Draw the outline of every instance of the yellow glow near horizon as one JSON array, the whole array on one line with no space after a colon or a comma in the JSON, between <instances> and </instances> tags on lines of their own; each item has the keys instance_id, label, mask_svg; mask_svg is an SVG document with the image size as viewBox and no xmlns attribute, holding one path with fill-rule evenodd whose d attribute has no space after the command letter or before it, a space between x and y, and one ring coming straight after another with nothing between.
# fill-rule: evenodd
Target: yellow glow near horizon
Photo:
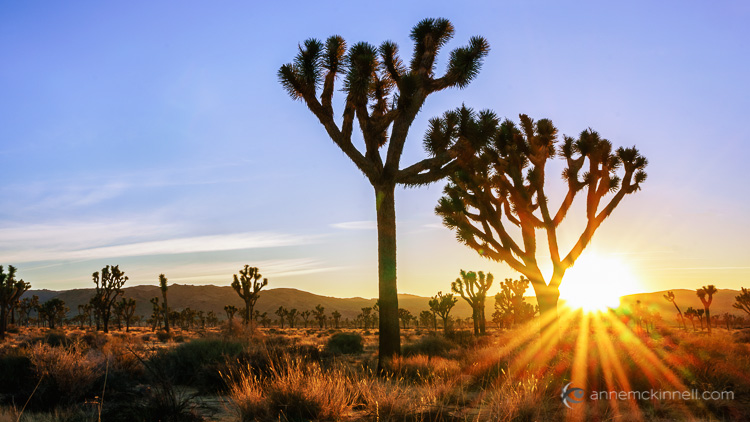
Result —
<instances>
[{"instance_id":1,"label":"yellow glow near horizon","mask_svg":"<svg viewBox=\"0 0 750 422\"><path fill-rule=\"evenodd\" d=\"M627 265L620 258L605 256L592 252L582 254L574 266L567 271L560 286L560 299L565 301L566 305L573 309L582 309L586 311L603 311L609 308L615 308L619 306L621 296L638 292L639 284Z\"/></svg>"}]
</instances>

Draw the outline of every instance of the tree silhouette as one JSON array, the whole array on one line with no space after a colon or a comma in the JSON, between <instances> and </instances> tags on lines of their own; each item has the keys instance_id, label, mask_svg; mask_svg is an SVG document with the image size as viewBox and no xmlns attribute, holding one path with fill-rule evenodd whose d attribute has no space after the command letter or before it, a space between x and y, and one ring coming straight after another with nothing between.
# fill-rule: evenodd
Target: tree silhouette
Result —
<instances>
[{"instance_id":1,"label":"tree silhouette","mask_svg":"<svg viewBox=\"0 0 750 422\"><path fill-rule=\"evenodd\" d=\"M129 332L130 325L136 308L136 301L131 298L123 298L121 301L116 303L118 310L121 315L125 320L126 324L126 332Z\"/></svg>"},{"instance_id":2,"label":"tree silhouette","mask_svg":"<svg viewBox=\"0 0 750 422\"><path fill-rule=\"evenodd\" d=\"M224 309L227 315L227 320L231 321L238 310L238 308L232 305L225 305Z\"/></svg>"},{"instance_id":3,"label":"tree silhouette","mask_svg":"<svg viewBox=\"0 0 750 422\"><path fill-rule=\"evenodd\" d=\"M170 331L169 316L169 311L167 295L168 290L167 281L165 274L160 274L159 277L160 289L162 293L163 301L163 306L165 310L164 315L164 326L167 333L171 332Z\"/></svg>"},{"instance_id":4,"label":"tree silhouette","mask_svg":"<svg viewBox=\"0 0 750 422\"><path fill-rule=\"evenodd\" d=\"M13 312L15 305L19 300L23 293L30 289L31 285L23 280L16 280L15 275L17 271L16 267L9 265L7 274L4 269L0 264L0 339L4 339L6 334L7 326L8 314Z\"/></svg>"},{"instance_id":5,"label":"tree silhouette","mask_svg":"<svg viewBox=\"0 0 750 422\"><path fill-rule=\"evenodd\" d=\"M161 324L163 320L162 315L163 310L159 303L159 297L154 297L149 300L152 305L152 314L151 318L152 322L152 331L156 331L157 327L161 329Z\"/></svg>"},{"instance_id":6,"label":"tree silhouette","mask_svg":"<svg viewBox=\"0 0 750 422\"><path fill-rule=\"evenodd\" d=\"M493 314L493 322L508 326L525 322L531 319L537 311L533 306L525 302L524 296L530 281L522 276L517 280L507 278L500 283L501 291L495 295L495 311Z\"/></svg>"},{"instance_id":7,"label":"tree silhouette","mask_svg":"<svg viewBox=\"0 0 750 422\"><path fill-rule=\"evenodd\" d=\"M284 324L285 318L286 318L289 311L281 305L275 312L275 314L280 317L279 318L280 324L282 329L284 328Z\"/></svg>"},{"instance_id":8,"label":"tree silhouette","mask_svg":"<svg viewBox=\"0 0 750 422\"><path fill-rule=\"evenodd\" d=\"M434 312L430 310L422 310L419 315L419 322L422 327L428 328L431 324L436 332L437 329L436 324L437 324L436 320L436 316Z\"/></svg>"},{"instance_id":9,"label":"tree silhouette","mask_svg":"<svg viewBox=\"0 0 750 422\"><path fill-rule=\"evenodd\" d=\"M257 267L251 267L245 264L244 269L239 270L240 276L238 277L235 273L231 286L243 300L245 303L245 308L244 321L246 325L251 323L251 317L253 314L253 309L259 297L261 289L268 284L267 278L263 278L262 282L257 281L262 277Z\"/></svg>"},{"instance_id":10,"label":"tree silhouette","mask_svg":"<svg viewBox=\"0 0 750 422\"><path fill-rule=\"evenodd\" d=\"M744 311L750 315L750 291L746 288L742 287L739 295L735 297L736 302L732 306L737 309Z\"/></svg>"},{"instance_id":11,"label":"tree silhouette","mask_svg":"<svg viewBox=\"0 0 750 422\"><path fill-rule=\"evenodd\" d=\"M94 306L103 326L104 333L108 333L109 323L112 307L119 295L123 294L122 287L128 278L119 268L119 266L107 266L102 269L101 276L99 272L95 272L91 275L96 287L94 296L91 302ZM97 323L97 330L101 327Z\"/></svg>"},{"instance_id":12,"label":"tree silhouette","mask_svg":"<svg viewBox=\"0 0 750 422\"><path fill-rule=\"evenodd\" d=\"M46 319L48 323L48 327L51 329L55 329L57 321L61 323L69 309L66 305L64 301L58 298L52 298L41 305L39 309L40 318Z\"/></svg>"},{"instance_id":13,"label":"tree silhouette","mask_svg":"<svg viewBox=\"0 0 750 422\"><path fill-rule=\"evenodd\" d=\"M289 325L290 328L294 328L295 322L297 318L298 314L297 308L293 308L287 311L285 316Z\"/></svg>"},{"instance_id":14,"label":"tree silhouette","mask_svg":"<svg viewBox=\"0 0 750 422\"><path fill-rule=\"evenodd\" d=\"M693 327L694 331L696 331L696 329L695 325L694 318L698 316L697 312L692 307L688 307L685 312L684 315L691 323Z\"/></svg>"},{"instance_id":15,"label":"tree silhouette","mask_svg":"<svg viewBox=\"0 0 750 422\"><path fill-rule=\"evenodd\" d=\"M399 319L401 320L403 327L403 329L406 329L409 321L410 321L412 317L411 313L407 309L401 308L399 308Z\"/></svg>"},{"instance_id":16,"label":"tree silhouette","mask_svg":"<svg viewBox=\"0 0 750 422\"><path fill-rule=\"evenodd\" d=\"M429 305L431 309L435 314L440 316L443 322L444 333L447 333L448 329L448 324L450 311L454 307L458 300L453 294L449 294L443 295L442 292L440 292L429 300Z\"/></svg>"},{"instance_id":17,"label":"tree silhouette","mask_svg":"<svg viewBox=\"0 0 750 422\"><path fill-rule=\"evenodd\" d=\"M299 313L303 321L305 329L306 328L308 327L309 320L312 315L312 311L308 310L306 310Z\"/></svg>"},{"instance_id":18,"label":"tree silhouette","mask_svg":"<svg viewBox=\"0 0 750 422\"><path fill-rule=\"evenodd\" d=\"M682 312L676 303L675 298L673 291L668 291L664 296L665 299L669 302L673 303L673 304L677 310L684 329L687 331L687 329Z\"/></svg>"},{"instance_id":19,"label":"tree silhouette","mask_svg":"<svg viewBox=\"0 0 750 422\"><path fill-rule=\"evenodd\" d=\"M705 310L706 319L706 323L709 334L711 333L711 325L710 306L713 299L713 295L717 293L717 290L714 285L707 285L709 286L704 286L696 291L696 293L703 305Z\"/></svg>"},{"instance_id":20,"label":"tree silhouette","mask_svg":"<svg viewBox=\"0 0 750 422\"><path fill-rule=\"evenodd\" d=\"M314 318L318 321L319 327L319 328L323 329L326 321L325 310L325 309L321 304L318 304L313 312Z\"/></svg>"},{"instance_id":21,"label":"tree silhouette","mask_svg":"<svg viewBox=\"0 0 750 422\"><path fill-rule=\"evenodd\" d=\"M441 48L453 37L454 27L446 19L423 19L412 30L410 36L415 45L412 58L408 66L401 61L396 43L386 41L379 48L364 42L356 43L348 51L343 37L333 35L324 42L311 38L304 42L293 62L281 67L278 74L281 83L292 98L302 100L321 123L332 140L368 179L374 188L378 231L379 297L381 301L379 335L379 369L384 362L400 352L396 266L396 225L394 192L396 185L419 186L440 180L454 170L456 159L465 144L437 143L430 146L431 157L401 169L401 159L410 126L429 95L447 88L467 86L477 74L489 49L487 41L479 36L471 38L468 46L451 51L446 73L441 77L435 77L435 59ZM340 73L344 75L343 90L345 97L341 126L337 125L332 104L335 80ZM364 140L364 154L351 142L355 116ZM387 146L385 157L380 152Z\"/></svg>"},{"instance_id":22,"label":"tree silhouette","mask_svg":"<svg viewBox=\"0 0 750 422\"><path fill-rule=\"evenodd\" d=\"M469 303L472 310L472 317L475 335L484 334L486 330L485 311L485 301L487 292L490 288L495 277L489 272L486 277L482 271L478 271L478 278L476 272L460 270L460 277L453 282L451 286L453 292L458 294Z\"/></svg>"},{"instance_id":23,"label":"tree silhouette","mask_svg":"<svg viewBox=\"0 0 750 422\"><path fill-rule=\"evenodd\" d=\"M695 310L695 314L696 314L698 318L700 323L701 329L702 331L704 328L703 321L703 317L705 313L705 310L703 309L699 309Z\"/></svg>"},{"instance_id":24,"label":"tree silhouette","mask_svg":"<svg viewBox=\"0 0 750 422\"><path fill-rule=\"evenodd\" d=\"M371 314L373 309L372 307L365 307L361 308L361 313L360 315L363 322L364 328L364 329L368 329L371 318Z\"/></svg>"},{"instance_id":25,"label":"tree silhouette","mask_svg":"<svg viewBox=\"0 0 750 422\"><path fill-rule=\"evenodd\" d=\"M571 267L590 242L595 232L626 195L636 192L645 180L647 160L634 147L613 149L612 144L591 129L584 130L577 139L565 136L562 145L557 145L557 129L548 118L534 121L524 114L520 115L520 127L508 119L497 125L486 112L475 115L472 111L458 110L433 123L427 138L475 139L475 145L491 139L480 152L462 164L460 170L453 174L436 209L446 226L456 231L457 238L483 256L495 261L502 261L528 278L534 289L542 316L542 332L556 325L560 284L567 269ZM586 190L586 226L567 255L561 255L558 243L558 228L566 216L577 194ZM561 157L567 166L562 174L567 184L567 193L555 214L551 213L546 181L547 165L556 157ZM544 230L553 270L548 283L537 263L537 229ZM520 232L521 244L507 230L516 226ZM613 194L602 208L600 203L609 194Z\"/></svg>"},{"instance_id":26,"label":"tree silhouette","mask_svg":"<svg viewBox=\"0 0 750 422\"><path fill-rule=\"evenodd\" d=\"M331 314L331 316L334 322L336 330L337 329L339 329L339 323L341 318L341 314L336 310L334 310Z\"/></svg>"}]
</instances>

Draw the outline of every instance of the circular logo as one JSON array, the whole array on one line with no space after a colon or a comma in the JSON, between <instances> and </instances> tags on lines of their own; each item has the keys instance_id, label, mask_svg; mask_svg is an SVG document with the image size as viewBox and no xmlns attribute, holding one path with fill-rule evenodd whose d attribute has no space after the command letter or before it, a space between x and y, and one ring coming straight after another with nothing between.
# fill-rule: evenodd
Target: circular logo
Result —
<instances>
[{"instance_id":1,"label":"circular logo","mask_svg":"<svg viewBox=\"0 0 750 422\"><path fill-rule=\"evenodd\" d=\"M584 401L584 390L580 388L570 387L572 383L568 383L562 390L561 397L563 404L567 407L572 409L569 403L579 403Z\"/></svg>"}]
</instances>

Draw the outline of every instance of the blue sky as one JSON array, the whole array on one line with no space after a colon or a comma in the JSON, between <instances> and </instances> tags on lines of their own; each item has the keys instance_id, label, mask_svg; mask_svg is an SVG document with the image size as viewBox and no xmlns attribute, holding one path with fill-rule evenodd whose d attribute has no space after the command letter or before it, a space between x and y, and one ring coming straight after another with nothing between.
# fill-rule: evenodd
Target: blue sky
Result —
<instances>
[{"instance_id":1,"label":"blue sky","mask_svg":"<svg viewBox=\"0 0 750 422\"><path fill-rule=\"evenodd\" d=\"M396 40L404 57L410 55L409 29L423 17L444 17L452 20L457 33L440 58L441 70L450 49L463 45L472 35L486 36L492 48L477 79L465 89L433 94L413 125L402 165L423 158L421 143L427 119L461 105L495 110L499 115L516 119L519 112L552 119L563 134L574 135L590 126L618 145L637 145L650 162L643 191L627 198L595 236L591 251L625 260L644 291L712 284L724 289L747 285L750 278L750 190L745 165L750 147L744 126L750 106L749 6L742 2L578 2L573 5L556 2L380 2L376 8L365 3L309 2L257 5L250 2L6 2L0 5L0 196L0 264L18 266L20 276L37 288L64 289L91 286L90 274L108 264L120 264L135 284L155 283L161 271L174 283L227 284L244 263L259 267L273 287L292 287L334 296L375 296L377 292L375 215L372 187L327 137L321 126L302 103L292 101L277 82L276 70L294 57L299 41L341 34L348 42ZM490 271L500 278L517 276L503 264L483 260L458 242L433 213L443 182L397 193L399 284L401 292L428 295L447 289L461 268ZM580 221L572 219L570 237Z\"/></svg>"}]
</instances>

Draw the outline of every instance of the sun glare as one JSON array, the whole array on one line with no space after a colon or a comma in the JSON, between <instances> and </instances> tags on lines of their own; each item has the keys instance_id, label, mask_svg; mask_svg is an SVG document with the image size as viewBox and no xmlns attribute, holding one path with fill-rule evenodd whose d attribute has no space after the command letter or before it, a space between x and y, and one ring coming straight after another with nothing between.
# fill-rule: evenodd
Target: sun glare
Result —
<instances>
[{"instance_id":1,"label":"sun glare","mask_svg":"<svg viewBox=\"0 0 750 422\"><path fill-rule=\"evenodd\" d=\"M638 292L638 282L626 264L616 257L604 256L592 252L582 254L574 266L567 271L561 284L560 291L560 298L570 309L582 309L586 311L603 311L609 308L615 308L619 306L621 296Z\"/></svg>"}]
</instances>

